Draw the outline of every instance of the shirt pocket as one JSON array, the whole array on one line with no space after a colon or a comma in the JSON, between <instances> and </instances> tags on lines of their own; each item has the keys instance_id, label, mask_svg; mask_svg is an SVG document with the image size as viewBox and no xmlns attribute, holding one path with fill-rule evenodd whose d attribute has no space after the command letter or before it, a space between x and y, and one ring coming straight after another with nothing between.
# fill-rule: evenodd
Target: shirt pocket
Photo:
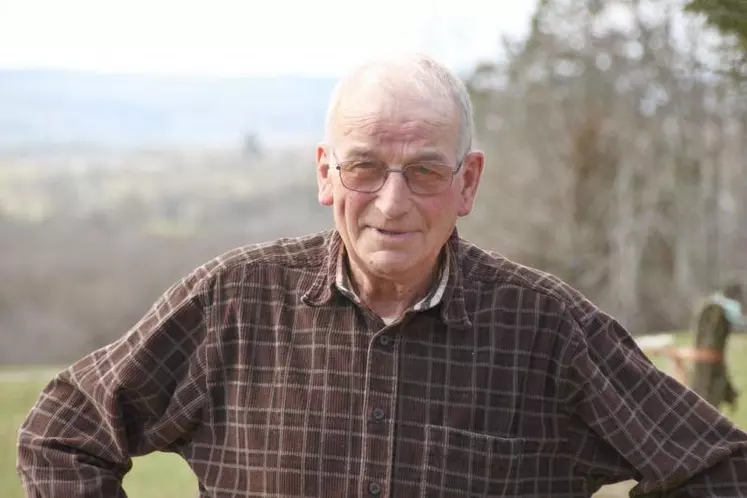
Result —
<instances>
[{"instance_id":1,"label":"shirt pocket","mask_svg":"<svg viewBox=\"0 0 747 498\"><path fill-rule=\"evenodd\" d=\"M421 483L422 497L434 498L461 497L513 496L517 494L520 468L523 453L524 439L493 436L445 426L426 424L424 482Z\"/></svg>"}]
</instances>

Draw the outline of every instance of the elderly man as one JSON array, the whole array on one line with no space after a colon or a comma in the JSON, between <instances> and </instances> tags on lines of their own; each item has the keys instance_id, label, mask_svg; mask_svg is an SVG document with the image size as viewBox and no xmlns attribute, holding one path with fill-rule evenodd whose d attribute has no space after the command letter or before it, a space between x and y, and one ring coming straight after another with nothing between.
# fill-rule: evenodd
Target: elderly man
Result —
<instances>
[{"instance_id":1,"label":"elderly man","mask_svg":"<svg viewBox=\"0 0 747 498\"><path fill-rule=\"evenodd\" d=\"M123 497L121 482L134 456L160 450L179 453L194 470L203 497L336 497L589 496L602 484L632 478L640 481L636 492L682 497L747 495L747 435L692 392L655 368L636 346L630 335L612 318L559 279L481 249L458 237L456 220L472 211L483 167L483 153L471 149L472 106L463 85L451 72L427 57L416 56L365 64L343 79L331 98L326 139L316 150L319 202L333 209L335 230L236 249L201 266L165 293L139 323L120 340L81 359L50 382L20 431L18 467L28 496Z\"/></svg>"}]
</instances>

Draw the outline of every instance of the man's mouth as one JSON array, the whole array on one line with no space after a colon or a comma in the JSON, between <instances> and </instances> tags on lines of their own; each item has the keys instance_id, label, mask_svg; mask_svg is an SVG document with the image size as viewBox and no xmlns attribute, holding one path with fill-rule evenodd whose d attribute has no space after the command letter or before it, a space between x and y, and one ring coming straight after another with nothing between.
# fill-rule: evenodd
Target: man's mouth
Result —
<instances>
[{"instance_id":1,"label":"man's mouth","mask_svg":"<svg viewBox=\"0 0 747 498\"><path fill-rule=\"evenodd\" d=\"M401 239L408 237L412 233L411 231L391 229L387 229L372 227L377 233L385 237Z\"/></svg>"}]
</instances>

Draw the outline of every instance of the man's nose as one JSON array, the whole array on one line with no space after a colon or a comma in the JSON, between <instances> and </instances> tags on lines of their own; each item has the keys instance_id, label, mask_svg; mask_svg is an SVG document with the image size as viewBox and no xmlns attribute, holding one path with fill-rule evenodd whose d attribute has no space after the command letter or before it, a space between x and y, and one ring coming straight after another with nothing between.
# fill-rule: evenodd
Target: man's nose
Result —
<instances>
[{"instance_id":1,"label":"man's nose","mask_svg":"<svg viewBox=\"0 0 747 498\"><path fill-rule=\"evenodd\" d=\"M377 193L375 204L377 208L386 218L391 219L397 218L405 214L409 211L411 202L411 192L404 176L401 172L390 172L383 186Z\"/></svg>"}]
</instances>

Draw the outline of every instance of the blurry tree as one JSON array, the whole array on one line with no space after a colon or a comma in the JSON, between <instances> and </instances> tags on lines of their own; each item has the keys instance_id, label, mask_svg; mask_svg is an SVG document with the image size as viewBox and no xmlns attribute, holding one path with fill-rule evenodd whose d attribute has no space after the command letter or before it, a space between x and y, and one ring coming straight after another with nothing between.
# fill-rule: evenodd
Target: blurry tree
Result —
<instances>
[{"instance_id":1,"label":"blurry tree","mask_svg":"<svg viewBox=\"0 0 747 498\"><path fill-rule=\"evenodd\" d=\"M739 240L736 220L745 207L738 202L744 192L747 143L746 112L731 83L709 72L704 62L705 33L698 21L685 16L680 3L663 0L541 0L533 17L530 35L523 43L505 43L506 61L481 64L468 81L475 100L477 140L490 159L482 188L483 201L463 232L511 257L561 275L611 311L634 331L686 325L691 302L718 281L722 272L735 263Z\"/></svg>"},{"instance_id":2,"label":"blurry tree","mask_svg":"<svg viewBox=\"0 0 747 498\"><path fill-rule=\"evenodd\" d=\"M714 27L726 36L730 38L734 46L740 53L739 60L743 71L747 66L747 0L690 0L686 6L687 11L705 15L708 24Z\"/></svg>"},{"instance_id":3,"label":"blurry tree","mask_svg":"<svg viewBox=\"0 0 747 498\"><path fill-rule=\"evenodd\" d=\"M710 24L717 28L725 34L735 36L747 52L747 2L744 0L690 0L686 6L687 11L702 13L706 15Z\"/></svg>"}]
</instances>

